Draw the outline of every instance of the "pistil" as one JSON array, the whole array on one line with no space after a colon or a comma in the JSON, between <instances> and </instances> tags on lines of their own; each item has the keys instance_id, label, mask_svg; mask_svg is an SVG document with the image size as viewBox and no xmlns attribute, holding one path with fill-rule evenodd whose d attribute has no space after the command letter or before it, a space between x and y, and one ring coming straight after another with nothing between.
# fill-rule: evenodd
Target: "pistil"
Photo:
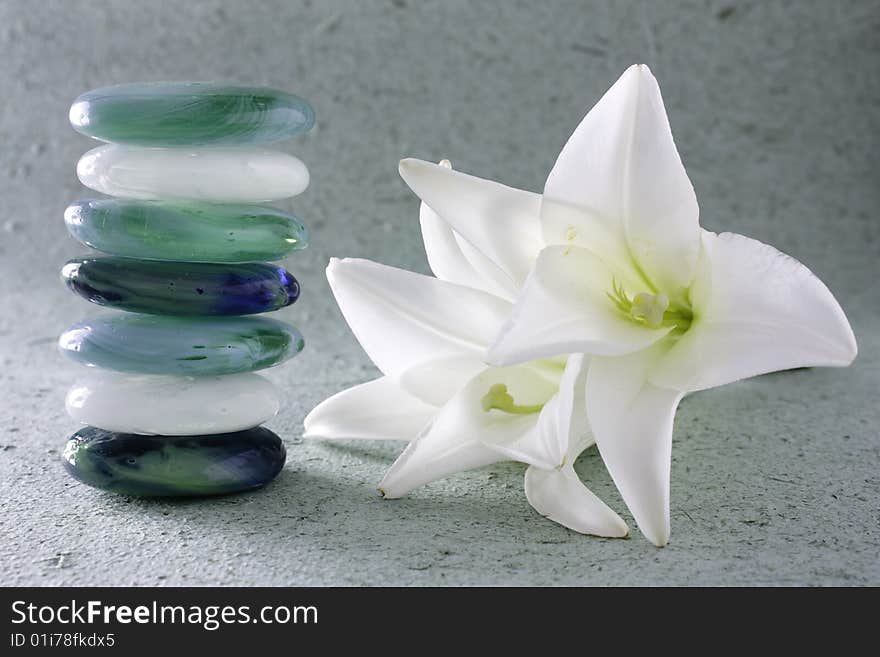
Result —
<instances>
[{"instance_id":1,"label":"pistil","mask_svg":"<svg viewBox=\"0 0 880 657\"><path fill-rule=\"evenodd\" d=\"M544 404L526 405L520 405L516 404L513 397L508 391L507 386L502 383L492 385L487 393L481 400L482 408L486 413L493 409L502 411L507 413L525 415L540 412Z\"/></svg>"},{"instance_id":2,"label":"pistil","mask_svg":"<svg viewBox=\"0 0 880 657\"><path fill-rule=\"evenodd\" d=\"M608 297L621 312L634 321L653 329L667 327L672 327L677 331L685 332L689 327L693 318L692 310L686 307L670 306L670 298L661 292L640 292L630 299L621 284L613 280L613 293L607 293Z\"/></svg>"}]
</instances>

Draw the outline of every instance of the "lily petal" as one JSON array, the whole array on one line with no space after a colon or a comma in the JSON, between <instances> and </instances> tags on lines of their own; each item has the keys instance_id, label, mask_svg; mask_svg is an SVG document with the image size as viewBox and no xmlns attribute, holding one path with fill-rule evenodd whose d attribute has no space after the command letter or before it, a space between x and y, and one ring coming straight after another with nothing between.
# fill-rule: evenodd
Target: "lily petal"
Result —
<instances>
[{"instance_id":1,"label":"lily petal","mask_svg":"<svg viewBox=\"0 0 880 657\"><path fill-rule=\"evenodd\" d=\"M405 392L386 376L342 391L325 400L311 411L304 420L304 438L405 440L409 441L415 438L430 421L438 409Z\"/></svg>"},{"instance_id":2,"label":"lily petal","mask_svg":"<svg viewBox=\"0 0 880 657\"><path fill-rule=\"evenodd\" d=\"M420 221L423 240L429 265L436 277L446 281L479 289L512 301L516 294L508 277L480 252L464 240L433 210L423 201L420 207Z\"/></svg>"},{"instance_id":3,"label":"lily petal","mask_svg":"<svg viewBox=\"0 0 880 657\"><path fill-rule=\"evenodd\" d=\"M671 292L687 287L692 279L700 248L699 210L695 194L675 146L658 84L647 65L636 65L629 68L584 118L561 152L546 182L542 214L544 237L548 244L574 244L592 248L608 257L625 257L619 245L624 245L653 283Z\"/></svg>"},{"instance_id":4,"label":"lily petal","mask_svg":"<svg viewBox=\"0 0 880 657\"><path fill-rule=\"evenodd\" d=\"M536 428L537 440L548 456L547 460L559 467L565 464L573 464L582 451L594 443L586 415L585 389L589 358L583 354L574 354L569 357L559 383L559 391L543 408Z\"/></svg>"},{"instance_id":5,"label":"lily petal","mask_svg":"<svg viewBox=\"0 0 880 657\"><path fill-rule=\"evenodd\" d=\"M607 295L614 287L615 274L598 256L584 248L555 246L543 249L537 260L534 271L528 279L508 321L504 325L497 339L489 349L488 358L491 364L504 365L570 353L587 353L599 355L619 355L645 348L667 334L670 328L650 329L640 325L622 315Z\"/></svg>"},{"instance_id":6,"label":"lily petal","mask_svg":"<svg viewBox=\"0 0 880 657\"><path fill-rule=\"evenodd\" d=\"M587 411L594 437L605 465L643 534L655 545L662 546L667 543L670 531L669 498L672 429L675 411L682 396L681 392L659 388L646 381L651 368L669 347L664 343L636 353L616 358L596 357L591 360L586 387Z\"/></svg>"},{"instance_id":7,"label":"lily petal","mask_svg":"<svg viewBox=\"0 0 880 657\"><path fill-rule=\"evenodd\" d=\"M514 292L525 279L542 244L540 220L541 196L468 175L442 166L415 159L403 159L399 166L400 175L415 193L441 216L450 226L503 271L509 279L508 287Z\"/></svg>"},{"instance_id":8,"label":"lily petal","mask_svg":"<svg viewBox=\"0 0 880 657\"><path fill-rule=\"evenodd\" d=\"M704 251L691 293L696 320L687 332L658 364L649 380L658 386L686 391L705 389L768 372L808 366L847 366L857 355L856 340L843 310L826 286L802 264L772 247L741 235L703 232Z\"/></svg>"},{"instance_id":9,"label":"lily petal","mask_svg":"<svg viewBox=\"0 0 880 657\"><path fill-rule=\"evenodd\" d=\"M486 346L496 335L510 309L509 303L485 292L439 280L434 278L360 259L331 260L326 273L340 309L356 337L371 359L383 373L398 380L412 367L424 367L428 362L455 359L472 359L473 367L452 389L458 389L480 368ZM436 401L436 396L425 401Z\"/></svg>"},{"instance_id":10,"label":"lily petal","mask_svg":"<svg viewBox=\"0 0 880 657\"><path fill-rule=\"evenodd\" d=\"M484 409L483 400L493 385L503 382L517 404L524 406L544 405L556 392L554 384L528 367L510 368L490 368L475 377L437 413L433 421L406 449L392 466L379 486L385 497L394 498L404 495L414 488L454 473L510 459L549 465L545 459L537 460L534 454L541 455L527 439L534 439L539 412L519 414Z\"/></svg>"},{"instance_id":11,"label":"lily petal","mask_svg":"<svg viewBox=\"0 0 880 657\"><path fill-rule=\"evenodd\" d=\"M439 358L433 358L420 363L414 363L399 375L397 382L406 391L427 403L439 408L452 398L468 381L486 369L484 358L468 355Z\"/></svg>"},{"instance_id":12,"label":"lily petal","mask_svg":"<svg viewBox=\"0 0 880 657\"><path fill-rule=\"evenodd\" d=\"M458 233L453 230L456 241L463 255L468 261L476 273L481 277L483 289L511 302L515 301L519 289L505 272L481 251Z\"/></svg>"},{"instance_id":13,"label":"lily petal","mask_svg":"<svg viewBox=\"0 0 880 657\"><path fill-rule=\"evenodd\" d=\"M544 470L531 465L525 472L525 491L528 501L538 513L568 528L581 533L613 538L626 537L628 533L628 527L622 519L583 484L570 464L561 469Z\"/></svg>"}]
</instances>

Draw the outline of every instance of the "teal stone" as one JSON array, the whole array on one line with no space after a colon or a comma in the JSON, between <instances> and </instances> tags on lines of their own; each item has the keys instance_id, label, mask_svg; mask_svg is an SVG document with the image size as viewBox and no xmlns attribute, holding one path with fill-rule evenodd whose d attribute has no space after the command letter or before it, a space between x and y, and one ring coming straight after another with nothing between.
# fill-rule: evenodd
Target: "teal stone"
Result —
<instances>
[{"instance_id":1,"label":"teal stone","mask_svg":"<svg viewBox=\"0 0 880 657\"><path fill-rule=\"evenodd\" d=\"M169 317L134 314L114 314L89 318L73 325L59 337L59 348L66 356L81 364L127 373L198 376L231 374L258 370L274 366L298 354L304 347L303 337L297 329L283 322L263 317L225 317L209 319Z\"/></svg>"},{"instance_id":2,"label":"teal stone","mask_svg":"<svg viewBox=\"0 0 880 657\"><path fill-rule=\"evenodd\" d=\"M231 433L190 436L150 436L115 432L93 427L84 427L69 437L63 453L63 465L74 478L88 485L123 495L154 497L206 496L235 493L260 488L276 477L282 469L286 458L286 450L280 438L270 430L259 427Z\"/></svg>"},{"instance_id":3,"label":"teal stone","mask_svg":"<svg viewBox=\"0 0 880 657\"><path fill-rule=\"evenodd\" d=\"M294 303L299 295L299 285L295 278L282 267L263 263L223 264L151 261L110 256L69 260L62 269L61 278L73 292L96 304L128 311L155 314L189 316L257 314L276 310Z\"/></svg>"},{"instance_id":4,"label":"teal stone","mask_svg":"<svg viewBox=\"0 0 880 657\"><path fill-rule=\"evenodd\" d=\"M77 201L68 207L63 216L69 233L82 243L104 253L131 258L193 262L238 263L280 259L308 245L309 235L307 229L296 217L274 208L257 205L157 201L109 198Z\"/></svg>"},{"instance_id":5,"label":"teal stone","mask_svg":"<svg viewBox=\"0 0 880 657\"><path fill-rule=\"evenodd\" d=\"M314 111L305 100L289 93L267 88L200 82L155 82L125 84L95 89L79 96L72 104L69 114L70 123L78 132L103 141L144 146L242 145L275 142L307 131L314 125Z\"/></svg>"}]
</instances>

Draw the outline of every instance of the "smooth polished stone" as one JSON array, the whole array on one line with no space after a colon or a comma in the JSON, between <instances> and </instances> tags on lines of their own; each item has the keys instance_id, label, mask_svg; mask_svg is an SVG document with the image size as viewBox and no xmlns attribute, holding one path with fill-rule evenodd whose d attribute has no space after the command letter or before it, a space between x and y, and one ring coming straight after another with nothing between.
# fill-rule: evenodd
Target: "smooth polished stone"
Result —
<instances>
[{"instance_id":1,"label":"smooth polished stone","mask_svg":"<svg viewBox=\"0 0 880 657\"><path fill-rule=\"evenodd\" d=\"M313 126L315 118L313 109L304 99L276 89L203 82L154 82L150 83L132 83L99 88L80 95L73 103L69 112L70 123L78 132L103 141L148 146L225 145L266 143L284 139L306 132Z\"/></svg>"},{"instance_id":2,"label":"smooth polished stone","mask_svg":"<svg viewBox=\"0 0 880 657\"><path fill-rule=\"evenodd\" d=\"M92 149L82 156L77 165L77 175L84 185L101 193L124 198L147 199L183 199L238 203L252 203L277 200L298 195L309 186L309 173L304 163L294 156L276 151L250 147L196 148L177 149L136 147L111 144Z\"/></svg>"},{"instance_id":3,"label":"smooth polished stone","mask_svg":"<svg viewBox=\"0 0 880 657\"><path fill-rule=\"evenodd\" d=\"M85 427L68 438L63 454L64 467L74 477L85 484L116 493L137 496L202 496L234 493L262 487L277 476L286 461L286 450L280 438L269 429L258 427L239 432L196 436L149 436L108 431L93 427Z\"/></svg>"},{"instance_id":4,"label":"smooth polished stone","mask_svg":"<svg viewBox=\"0 0 880 657\"><path fill-rule=\"evenodd\" d=\"M244 315L273 311L294 303L299 295L299 285L295 278L282 267L263 263L220 264L150 261L110 256L70 260L62 269L61 278L73 292L98 305L136 312L169 315Z\"/></svg>"},{"instance_id":5,"label":"smooth polished stone","mask_svg":"<svg viewBox=\"0 0 880 657\"><path fill-rule=\"evenodd\" d=\"M100 370L92 370L71 387L66 397L66 409L70 417L79 423L117 432L142 434L193 435L234 432L260 425L275 416L280 407L280 398L276 385L259 375L250 373L223 376L193 377L142 375L128 375Z\"/></svg>"},{"instance_id":6,"label":"smooth polished stone","mask_svg":"<svg viewBox=\"0 0 880 657\"><path fill-rule=\"evenodd\" d=\"M247 262L281 259L293 251L306 248L309 237L307 228L295 217L275 208L256 205L114 199L89 199L75 202L66 209L64 216L68 231L75 239L97 250L114 255L134 258L194 262Z\"/></svg>"},{"instance_id":7,"label":"smooth polished stone","mask_svg":"<svg viewBox=\"0 0 880 657\"><path fill-rule=\"evenodd\" d=\"M258 370L274 366L298 354L304 347L303 337L297 329L285 323L262 317L238 317L207 319L169 317L133 314L113 314L89 318L73 325L59 337L59 348L71 359L85 365L127 373L202 376L229 374Z\"/></svg>"}]
</instances>

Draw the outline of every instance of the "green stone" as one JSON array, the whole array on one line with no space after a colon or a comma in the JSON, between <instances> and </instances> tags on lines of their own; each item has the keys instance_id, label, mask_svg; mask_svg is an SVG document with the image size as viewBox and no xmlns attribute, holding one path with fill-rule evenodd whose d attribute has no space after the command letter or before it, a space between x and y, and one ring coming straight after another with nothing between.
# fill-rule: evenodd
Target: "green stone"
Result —
<instances>
[{"instance_id":1,"label":"green stone","mask_svg":"<svg viewBox=\"0 0 880 657\"><path fill-rule=\"evenodd\" d=\"M125 313L93 317L74 324L59 339L59 348L66 356L83 365L132 374L207 376L241 373L272 367L298 354L304 347L303 337L297 329L283 322L263 317L222 317L209 319L170 317Z\"/></svg>"},{"instance_id":2,"label":"green stone","mask_svg":"<svg viewBox=\"0 0 880 657\"><path fill-rule=\"evenodd\" d=\"M72 236L87 246L112 255L143 259L191 262L237 263L281 259L293 251L306 248L309 238L307 228L295 217L274 208L258 205L157 201L107 198L78 201L69 206L64 215L67 228Z\"/></svg>"},{"instance_id":3,"label":"green stone","mask_svg":"<svg viewBox=\"0 0 880 657\"><path fill-rule=\"evenodd\" d=\"M72 104L69 114L70 123L78 132L103 141L144 146L238 145L275 142L307 131L314 125L314 111L306 101L292 94L267 88L200 82L155 82L126 84L95 89L79 96Z\"/></svg>"}]
</instances>

